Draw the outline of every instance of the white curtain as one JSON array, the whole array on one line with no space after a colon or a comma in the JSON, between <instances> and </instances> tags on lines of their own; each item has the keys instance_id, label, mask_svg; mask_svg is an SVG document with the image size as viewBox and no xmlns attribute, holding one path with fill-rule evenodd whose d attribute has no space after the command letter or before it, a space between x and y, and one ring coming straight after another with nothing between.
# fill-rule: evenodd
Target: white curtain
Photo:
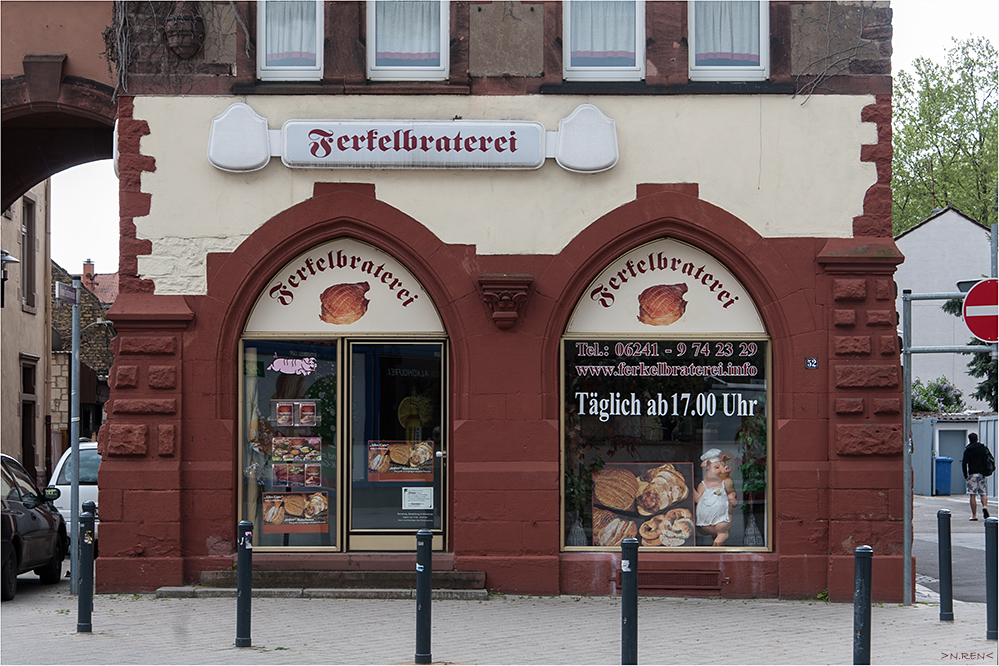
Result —
<instances>
[{"instance_id":1,"label":"white curtain","mask_svg":"<svg viewBox=\"0 0 999 666\"><path fill-rule=\"evenodd\" d=\"M636 2L615 0L603 1L581 1L573 0L570 9L570 66L634 66L636 50Z\"/></svg>"},{"instance_id":2,"label":"white curtain","mask_svg":"<svg viewBox=\"0 0 999 666\"><path fill-rule=\"evenodd\" d=\"M376 15L375 19L376 31L375 40L376 66L415 66L424 67L440 65L441 39L441 2L434 0L403 0L379 1L375 4Z\"/></svg>"},{"instance_id":3,"label":"white curtain","mask_svg":"<svg viewBox=\"0 0 999 666\"><path fill-rule=\"evenodd\" d=\"M760 62L760 8L758 0L744 1L712 1L696 1L694 8L695 18L694 23L695 65L742 66L758 66Z\"/></svg>"},{"instance_id":4,"label":"white curtain","mask_svg":"<svg viewBox=\"0 0 999 666\"><path fill-rule=\"evenodd\" d=\"M279 1L266 2L266 65L271 66L315 66L317 49L316 3L312 1L285 0Z\"/></svg>"}]
</instances>

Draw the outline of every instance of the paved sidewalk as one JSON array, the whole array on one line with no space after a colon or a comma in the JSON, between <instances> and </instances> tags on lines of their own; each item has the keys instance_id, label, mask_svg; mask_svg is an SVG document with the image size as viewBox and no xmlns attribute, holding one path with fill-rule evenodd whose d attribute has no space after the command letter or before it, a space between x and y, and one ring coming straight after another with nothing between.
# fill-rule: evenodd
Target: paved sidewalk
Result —
<instances>
[{"instance_id":1,"label":"paved sidewalk","mask_svg":"<svg viewBox=\"0 0 999 666\"><path fill-rule=\"evenodd\" d=\"M5 664L413 664L415 649L415 601L382 599L254 598L252 604L252 648L235 648L235 598L158 598L154 595L99 595L95 598L92 634L76 634L77 598L69 593L67 581L48 588L23 579L16 599L3 604L0 661ZM853 605L818 601L740 600L641 597L639 601L639 664L852 664ZM619 597L559 597L495 596L485 601L433 601L432 653L435 664L620 664L621 609ZM875 605L872 611L872 664L996 663L997 641L986 641L985 605L955 602L955 622L939 623L939 607L929 603Z\"/></svg>"}]
</instances>

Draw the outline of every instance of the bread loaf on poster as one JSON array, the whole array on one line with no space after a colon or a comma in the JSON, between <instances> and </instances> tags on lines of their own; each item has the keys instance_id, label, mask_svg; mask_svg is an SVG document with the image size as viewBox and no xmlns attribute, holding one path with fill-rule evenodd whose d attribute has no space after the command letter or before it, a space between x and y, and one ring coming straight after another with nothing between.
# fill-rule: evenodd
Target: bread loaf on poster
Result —
<instances>
[{"instance_id":1,"label":"bread loaf on poster","mask_svg":"<svg viewBox=\"0 0 999 666\"><path fill-rule=\"evenodd\" d=\"M344 325L353 323L360 319L366 312L369 302L365 297L365 293L371 288L367 282L349 284L341 284L330 286L320 295L321 307L320 319L324 322L339 325Z\"/></svg>"},{"instance_id":2,"label":"bread loaf on poster","mask_svg":"<svg viewBox=\"0 0 999 666\"><path fill-rule=\"evenodd\" d=\"M637 526L633 521L620 517L609 511L594 508L593 515L593 537L594 545L601 546L619 546L624 538L634 538L638 532Z\"/></svg>"},{"instance_id":3,"label":"bread loaf on poster","mask_svg":"<svg viewBox=\"0 0 999 666\"><path fill-rule=\"evenodd\" d=\"M434 453L431 444L427 442L421 442L414 448L408 462L411 467L418 467L433 458Z\"/></svg>"},{"instance_id":4,"label":"bread loaf on poster","mask_svg":"<svg viewBox=\"0 0 999 666\"><path fill-rule=\"evenodd\" d=\"M638 512L642 515L653 515L688 497L690 492L683 475L670 464L665 464L646 471L641 478L648 484L636 501Z\"/></svg>"},{"instance_id":5,"label":"bread loaf on poster","mask_svg":"<svg viewBox=\"0 0 999 666\"><path fill-rule=\"evenodd\" d=\"M323 514L328 508L328 502L325 493L317 492L309 496L307 505L305 511L305 516L310 518Z\"/></svg>"},{"instance_id":6,"label":"bread loaf on poster","mask_svg":"<svg viewBox=\"0 0 999 666\"><path fill-rule=\"evenodd\" d=\"M285 510L281 504L272 505L266 506L264 512L264 521L269 524L280 524L284 521L285 515Z\"/></svg>"},{"instance_id":7,"label":"bread loaf on poster","mask_svg":"<svg viewBox=\"0 0 999 666\"><path fill-rule=\"evenodd\" d=\"M631 510L638 492L638 480L634 474L628 470L617 468L605 468L593 473L594 495L597 503L607 507L622 510Z\"/></svg>"},{"instance_id":8,"label":"bread loaf on poster","mask_svg":"<svg viewBox=\"0 0 999 666\"><path fill-rule=\"evenodd\" d=\"M368 454L369 464L369 469L378 472L387 472L391 464L391 460L389 452L383 450L371 449Z\"/></svg>"},{"instance_id":9,"label":"bread loaf on poster","mask_svg":"<svg viewBox=\"0 0 999 666\"><path fill-rule=\"evenodd\" d=\"M670 510L663 516L664 520L663 527L659 539L662 545L674 547L682 545L694 535L695 527L691 513L688 509L679 507Z\"/></svg>"},{"instance_id":10,"label":"bread loaf on poster","mask_svg":"<svg viewBox=\"0 0 999 666\"><path fill-rule=\"evenodd\" d=\"M398 465L408 465L413 451L412 447L408 444L391 444L388 448L391 462Z\"/></svg>"},{"instance_id":11,"label":"bread loaf on poster","mask_svg":"<svg viewBox=\"0 0 999 666\"><path fill-rule=\"evenodd\" d=\"M305 496L302 494L289 494L284 497L284 508L287 514L298 517L303 515L305 511L307 503Z\"/></svg>"},{"instance_id":12,"label":"bread loaf on poster","mask_svg":"<svg viewBox=\"0 0 999 666\"><path fill-rule=\"evenodd\" d=\"M683 297L689 287L684 283L668 285L655 285L647 288L638 297L640 309L638 318L641 323L656 326L663 326L672 324L684 314L687 303Z\"/></svg>"}]
</instances>

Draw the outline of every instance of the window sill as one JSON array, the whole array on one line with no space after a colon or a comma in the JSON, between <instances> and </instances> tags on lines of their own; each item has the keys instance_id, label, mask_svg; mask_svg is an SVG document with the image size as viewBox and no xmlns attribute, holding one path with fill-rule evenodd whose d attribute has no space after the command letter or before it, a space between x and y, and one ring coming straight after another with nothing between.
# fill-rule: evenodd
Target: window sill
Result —
<instances>
[{"instance_id":1,"label":"window sill","mask_svg":"<svg viewBox=\"0 0 999 666\"><path fill-rule=\"evenodd\" d=\"M250 84L234 85L231 93L235 95L322 95L355 94L408 95L469 95L471 88L466 85L454 85L442 82L386 82L346 83L342 81L318 82L277 82L257 81Z\"/></svg>"}]
</instances>

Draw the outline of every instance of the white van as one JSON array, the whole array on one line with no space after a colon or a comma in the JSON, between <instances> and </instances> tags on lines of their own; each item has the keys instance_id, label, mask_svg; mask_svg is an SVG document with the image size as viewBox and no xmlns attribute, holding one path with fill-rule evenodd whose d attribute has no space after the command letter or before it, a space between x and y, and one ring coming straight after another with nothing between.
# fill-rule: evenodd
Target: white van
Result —
<instances>
[{"instance_id":1,"label":"white van","mask_svg":"<svg viewBox=\"0 0 999 666\"><path fill-rule=\"evenodd\" d=\"M78 518L82 513L82 504L87 501L93 501L96 505L98 501L98 473L101 457L97 450L97 443L81 440L79 446L80 451L79 504L76 509ZM55 502L55 506L62 515L68 530L72 523L71 499L72 467L71 457L73 449L69 448L61 457L55 468L49 484L58 488L61 492L60 496ZM95 523L95 538L97 531Z\"/></svg>"}]
</instances>

